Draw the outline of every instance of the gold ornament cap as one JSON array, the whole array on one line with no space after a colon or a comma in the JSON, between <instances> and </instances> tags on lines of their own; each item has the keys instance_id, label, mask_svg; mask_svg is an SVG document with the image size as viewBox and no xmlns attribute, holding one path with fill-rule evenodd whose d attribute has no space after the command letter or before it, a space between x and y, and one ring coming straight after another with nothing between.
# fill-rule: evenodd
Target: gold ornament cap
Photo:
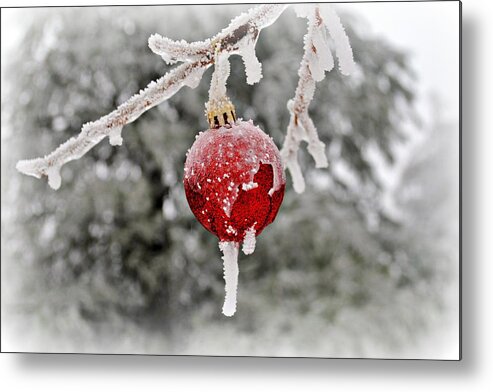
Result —
<instances>
[{"instance_id":1,"label":"gold ornament cap","mask_svg":"<svg viewBox=\"0 0 493 392\"><path fill-rule=\"evenodd\" d=\"M235 108L228 97L225 96L218 99L213 99L208 101L205 105L206 108L205 113L209 123L210 129L218 128L227 124L231 125L236 121L236 117Z\"/></svg>"}]
</instances>

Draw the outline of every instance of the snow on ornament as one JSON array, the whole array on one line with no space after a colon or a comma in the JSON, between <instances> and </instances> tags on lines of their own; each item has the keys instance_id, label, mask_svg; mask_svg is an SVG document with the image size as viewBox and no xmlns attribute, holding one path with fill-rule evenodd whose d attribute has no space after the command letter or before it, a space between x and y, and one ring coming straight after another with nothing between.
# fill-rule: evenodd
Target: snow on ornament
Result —
<instances>
[{"instance_id":1,"label":"snow on ornament","mask_svg":"<svg viewBox=\"0 0 493 392\"><path fill-rule=\"evenodd\" d=\"M232 316L236 309L236 297L238 273L237 259L239 246L243 243L243 253L252 254L255 247L255 240L265 227L274 221L283 199L285 187L285 177L279 151L272 139L251 121L236 120L234 109L228 98L223 97L212 104L209 101L207 113L210 129L200 132L188 153L185 165L184 186L187 199L191 209L198 221L209 231L216 235L219 239L224 261L224 276L226 284L226 295L223 313L228 316Z\"/></svg>"}]
</instances>

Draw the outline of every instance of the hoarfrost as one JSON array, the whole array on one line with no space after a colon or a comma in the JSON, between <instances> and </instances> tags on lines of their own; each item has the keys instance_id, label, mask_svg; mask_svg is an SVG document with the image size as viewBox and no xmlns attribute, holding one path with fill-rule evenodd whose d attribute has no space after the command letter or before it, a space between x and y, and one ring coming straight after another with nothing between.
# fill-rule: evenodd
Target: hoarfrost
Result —
<instances>
[{"instance_id":1,"label":"hoarfrost","mask_svg":"<svg viewBox=\"0 0 493 392\"><path fill-rule=\"evenodd\" d=\"M96 121L84 124L78 136L70 139L61 145L54 151L42 158L18 161L16 168L22 173L40 178L54 172L50 168L56 167L59 171L65 163L81 157L108 135L112 145L120 145L122 141L117 129L136 120L146 111L170 98L184 86L195 88L199 83L205 70L214 63L216 43L223 43L220 48L220 53L224 53L226 57L231 54L239 54L239 48L246 43L254 45L261 29L273 23L288 6L281 4L268 4L258 6L233 19L228 26L212 38L198 42L174 41L156 34L150 36L148 43L152 51L159 55L168 63L183 62L162 77L155 81L150 82L146 88L141 90L113 111ZM248 77L250 81L259 79L259 64L249 61ZM247 47L245 54L248 59L254 47ZM56 177L52 177L52 184L57 184Z\"/></svg>"},{"instance_id":2,"label":"hoarfrost","mask_svg":"<svg viewBox=\"0 0 493 392\"><path fill-rule=\"evenodd\" d=\"M310 4L295 4L294 6L293 4L293 9L297 17L302 18L307 18L312 9L313 6Z\"/></svg>"},{"instance_id":3,"label":"hoarfrost","mask_svg":"<svg viewBox=\"0 0 493 392\"><path fill-rule=\"evenodd\" d=\"M314 95L316 82L323 79L326 71L332 70L334 66L334 60L330 51L327 35L327 30L334 40L341 73L348 75L355 67L352 54L352 50L347 36L336 13L328 6L321 7L317 5L303 5L294 9L297 15L308 19L308 26L307 33L304 38L304 53L298 73L299 79L294 98L288 102L288 109L291 115L286 137L281 152L283 163L290 173L292 178L295 191L299 193L304 192L305 184L298 161L297 154L301 141L306 141L308 145L308 150L315 162L317 168L327 167L328 163L325 152L325 144L320 140L315 126L308 113L308 107Z\"/></svg>"},{"instance_id":4,"label":"hoarfrost","mask_svg":"<svg viewBox=\"0 0 493 392\"><path fill-rule=\"evenodd\" d=\"M311 38L312 43L316 51L316 55L312 60L312 67L315 63L318 70L319 70L317 74L312 76L316 82L323 80L325 76L325 71L331 71L334 66L334 60L331 53L325 29L321 25L321 27L314 29L313 34ZM314 53L313 51L310 53Z\"/></svg>"},{"instance_id":5,"label":"hoarfrost","mask_svg":"<svg viewBox=\"0 0 493 392\"><path fill-rule=\"evenodd\" d=\"M349 39L341 22L339 17L333 9L332 7L326 5L320 8L320 13L323 19L331 37L335 41L336 53L338 60L340 71L343 75L349 75L355 70L355 63L353 58L353 54Z\"/></svg>"},{"instance_id":6,"label":"hoarfrost","mask_svg":"<svg viewBox=\"0 0 493 392\"><path fill-rule=\"evenodd\" d=\"M303 193L305 189L305 183L301 168L297 159L288 159L286 165L286 166L290 173L292 178L294 190L298 193Z\"/></svg>"},{"instance_id":7,"label":"hoarfrost","mask_svg":"<svg viewBox=\"0 0 493 392\"><path fill-rule=\"evenodd\" d=\"M229 55L219 53L216 57L215 61L215 65L214 72L212 76L211 83L209 91L209 101L219 101L226 96L226 88L227 80L230 74L230 64L228 59Z\"/></svg>"},{"instance_id":8,"label":"hoarfrost","mask_svg":"<svg viewBox=\"0 0 493 392\"><path fill-rule=\"evenodd\" d=\"M97 144L116 129L120 128L138 118L141 114L172 96L183 86L192 72L196 77L196 71L197 64L190 64L186 63L177 67L156 81L149 84L146 89L135 95L112 112L96 121L84 124L79 135L70 139L61 145L54 151L43 158L19 161L16 167L20 172L37 177L47 174L49 168L55 166L60 168L67 162L78 159L84 155ZM111 138L116 142L118 138Z\"/></svg>"},{"instance_id":9,"label":"hoarfrost","mask_svg":"<svg viewBox=\"0 0 493 392\"><path fill-rule=\"evenodd\" d=\"M239 273L238 262L238 258L239 244L235 242L219 242L219 247L223 254L222 260L223 260L225 286L225 298L222 310L223 314L228 317L233 316L236 311L238 278Z\"/></svg>"},{"instance_id":10,"label":"hoarfrost","mask_svg":"<svg viewBox=\"0 0 493 392\"><path fill-rule=\"evenodd\" d=\"M55 190L59 189L61 182L60 168L56 166L53 166L47 169L48 183L51 188Z\"/></svg>"}]
</instances>

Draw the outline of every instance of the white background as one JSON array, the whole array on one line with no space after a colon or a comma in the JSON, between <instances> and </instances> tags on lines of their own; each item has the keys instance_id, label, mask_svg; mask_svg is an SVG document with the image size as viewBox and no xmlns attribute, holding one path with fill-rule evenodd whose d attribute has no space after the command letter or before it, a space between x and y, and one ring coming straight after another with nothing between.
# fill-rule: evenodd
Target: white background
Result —
<instances>
[{"instance_id":1,"label":"white background","mask_svg":"<svg viewBox=\"0 0 493 392\"><path fill-rule=\"evenodd\" d=\"M493 276L493 260L490 243L492 238L488 224L492 222L493 188L491 184L493 162L490 114L493 108L492 57L492 7L490 1L463 0L463 257L463 360L459 362L341 360L290 359L147 357L0 354L0 382L6 391L48 390L93 391L105 390L132 391L141 390L186 391L190 390L207 391L280 390L287 391L311 390L429 391L489 391L493 385L492 367L493 296L491 280ZM38 5L34 2L0 0L1 6ZM78 0L69 5L98 4L104 2ZM68 5L67 1L43 1L43 5ZM112 4L137 4L134 0L113 2ZM159 1L146 0L144 4L163 3Z\"/></svg>"}]
</instances>

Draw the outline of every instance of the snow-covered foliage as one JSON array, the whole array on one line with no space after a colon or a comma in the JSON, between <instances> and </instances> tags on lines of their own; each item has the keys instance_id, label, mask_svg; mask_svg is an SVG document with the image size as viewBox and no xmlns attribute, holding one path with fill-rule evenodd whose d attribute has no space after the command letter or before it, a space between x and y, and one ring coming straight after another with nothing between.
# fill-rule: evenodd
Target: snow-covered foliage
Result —
<instances>
[{"instance_id":1,"label":"snow-covered foliage","mask_svg":"<svg viewBox=\"0 0 493 392\"><path fill-rule=\"evenodd\" d=\"M299 79L294 98L288 102L287 106L291 115L286 138L281 153L285 165L291 174L295 191L299 193L303 192L305 188L305 182L298 161L297 154L301 141L307 141L308 149L314 160L317 168L323 168L329 166L325 153L325 144L319 140L318 133L308 113L308 107L313 98L315 90L315 84L323 79L326 71L330 71L334 66L334 61L330 49L327 34L327 30L335 43L339 67L342 74L347 75L353 71L355 65L349 40L335 11L327 5L322 6L316 5L299 5L294 8L297 15L308 19L308 31L304 38L304 53L298 73Z\"/></svg>"},{"instance_id":2,"label":"snow-covered foliage","mask_svg":"<svg viewBox=\"0 0 493 392\"><path fill-rule=\"evenodd\" d=\"M216 87L212 89L213 94L218 94L223 91L229 70L227 55L236 54L242 55L245 65L248 83L253 84L261 79L261 68L253 50L261 29L273 23L285 9L287 5L261 5L233 19L229 25L213 38L200 42L173 41L155 34L149 38L149 47L169 63L180 61L184 62L156 81L149 83L147 87L121 105L115 110L96 121L84 124L79 135L68 140L51 153L42 158L18 161L16 168L22 173L39 178L43 176L48 177L48 183L54 189L59 189L61 182L60 168L66 163L80 158L107 136L112 145L122 145L121 133L123 126L134 121L146 111L168 99L185 86L192 88L197 87L205 70L212 65L217 57L227 53L219 68L220 72L216 76Z\"/></svg>"}]
</instances>

